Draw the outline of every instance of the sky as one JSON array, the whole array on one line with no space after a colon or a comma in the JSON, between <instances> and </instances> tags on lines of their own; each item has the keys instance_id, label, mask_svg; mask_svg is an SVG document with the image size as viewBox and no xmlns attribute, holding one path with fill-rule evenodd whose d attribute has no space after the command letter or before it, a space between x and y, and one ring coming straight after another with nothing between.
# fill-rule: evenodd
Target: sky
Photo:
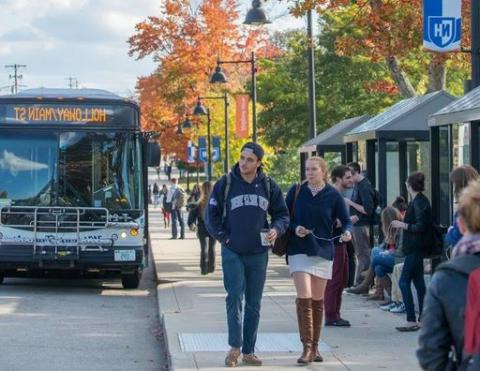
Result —
<instances>
[{"instance_id":1,"label":"sky","mask_svg":"<svg viewBox=\"0 0 480 371\"><path fill-rule=\"evenodd\" d=\"M72 76L81 88L99 88L109 90L123 96L130 96L134 93L137 77L149 75L155 68L154 62L148 57L138 61L128 55L127 39L133 34L135 25L151 15L160 15L162 0L0 0L0 94L9 94L12 81L8 76L13 74L13 70L3 66L17 64L27 66L18 70L22 77L19 90L41 87L68 88ZM304 20L294 18L288 14L287 6L274 0L268 0L264 7L273 22L268 27L271 31L305 27ZM242 13L241 20L250 7L251 0L239 0L239 9ZM194 5L200 0L191 0Z\"/></svg>"}]
</instances>

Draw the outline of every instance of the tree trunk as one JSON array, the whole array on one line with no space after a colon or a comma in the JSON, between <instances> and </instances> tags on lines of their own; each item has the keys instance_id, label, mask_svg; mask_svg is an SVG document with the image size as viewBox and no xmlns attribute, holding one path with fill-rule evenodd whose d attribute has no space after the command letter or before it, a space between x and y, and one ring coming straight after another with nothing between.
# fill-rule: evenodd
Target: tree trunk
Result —
<instances>
[{"instance_id":1,"label":"tree trunk","mask_svg":"<svg viewBox=\"0 0 480 371\"><path fill-rule=\"evenodd\" d=\"M386 59L387 66L393 79L394 79L396 85L400 91L402 97L406 98L410 98L416 96L416 92L409 80L409 79L405 72L401 68L397 59L395 56L387 56Z\"/></svg>"},{"instance_id":2,"label":"tree trunk","mask_svg":"<svg viewBox=\"0 0 480 371\"><path fill-rule=\"evenodd\" d=\"M429 93L440 90L446 90L446 68L444 59L440 59L433 57L428 67L428 84L427 93Z\"/></svg>"}]
</instances>

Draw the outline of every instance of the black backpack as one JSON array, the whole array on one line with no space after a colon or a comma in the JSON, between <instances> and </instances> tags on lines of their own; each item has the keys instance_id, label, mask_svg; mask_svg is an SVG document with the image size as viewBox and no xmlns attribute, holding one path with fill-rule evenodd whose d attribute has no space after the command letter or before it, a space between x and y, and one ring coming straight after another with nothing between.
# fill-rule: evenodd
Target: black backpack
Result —
<instances>
[{"instance_id":1,"label":"black backpack","mask_svg":"<svg viewBox=\"0 0 480 371\"><path fill-rule=\"evenodd\" d=\"M443 254L445 250L445 246L444 237L446 231L445 227L443 227L435 223L432 223L431 228L430 234L430 238L426 247L426 254L429 256L439 256Z\"/></svg>"},{"instance_id":2,"label":"black backpack","mask_svg":"<svg viewBox=\"0 0 480 371\"><path fill-rule=\"evenodd\" d=\"M375 189L372 184L373 194L374 208L372 216L372 224L375 225L380 225L381 223L381 214L382 210L386 207L386 203L385 199L381 193L376 189Z\"/></svg>"}]
</instances>

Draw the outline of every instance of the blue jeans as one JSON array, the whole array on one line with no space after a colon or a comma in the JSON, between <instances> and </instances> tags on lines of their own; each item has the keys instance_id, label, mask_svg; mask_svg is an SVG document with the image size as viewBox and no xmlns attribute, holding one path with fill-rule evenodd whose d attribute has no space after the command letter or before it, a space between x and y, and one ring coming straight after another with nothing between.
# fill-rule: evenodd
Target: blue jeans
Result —
<instances>
[{"instance_id":1,"label":"blue jeans","mask_svg":"<svg viewBox=\"0 0 480 371\"><path fill-rule=\"evenodd\" d=\"M179 209L175 209L173 210L172 211L172 237L177 238L178 234L177 223L177 219L180 226L180 237L184 239L185 233L185 224L183 219L181 210Z\"/></svg>"},{"instance_id":2,"label":"blue jeans","mask_svg":"<svg viewBox=\"0 0 480 371\"><path fill-rule=\"evenodd\" d=\"M395 264L395 259L394 254L388 253L384 250L375 250L375 247L372 251L371 265L373 270L376 277L381 278L387 274L393 272L393 268Z\"/></svg>"},{"instance_id":3,"label":"blue jeans","mask_svg":"<svg viewBox=\"0 0 480 371\"><path fill-rule=\"evenodd\" d=\"M222 247L222 262L224 286L227 293L226 299L226 303L228 330L228 342L231 347L242 348L242 353L247 354L254 353L260 314L261 301L266 277L266 271L268 260L268 252L259 254L242 256L223 246ZM245 295L245 311L243 321L243 343L242 340L242 320L243 298Z\"/></svg>"},{"instance_id":4,"label":"blue jeans","mask_svg":"<svg viewBox=\"0 0 480 371\"><path fill-rule=\"evenodd\" d=\"M417 292L419 307L419 319L423 309L423 302L426 290L424 279L423 258L420 254L416 253L406 254L405 258L404 265L399 282L399 286L401 290L406 310L408 322L415 322L416 320L412 291L411 290L411 282L413 282Z\"/></svg>"}]
</instances>

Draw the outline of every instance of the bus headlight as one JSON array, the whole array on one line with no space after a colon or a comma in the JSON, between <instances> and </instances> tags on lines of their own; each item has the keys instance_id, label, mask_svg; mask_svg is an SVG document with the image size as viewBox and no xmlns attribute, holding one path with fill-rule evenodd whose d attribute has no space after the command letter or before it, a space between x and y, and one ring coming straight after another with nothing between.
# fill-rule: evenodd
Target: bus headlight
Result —
<instances>
[{"instance_id":1,"label":"bus headlight","mask_svg":"<svg viewBox=\"0 0 480 371\"><path fill-rule=\"evenodd\" d=\"M130 231L130 235L134 237L136 237L138 234L138 229L134 228L131 228Z\"/></svg>"},{"instance_id":2,"label":"bus headlight","mask_svg":"<svg viewBox=\"0 0 480 371\"><path fill-rule=\"evenodd\" d=\"M124 238L123 239L127 237L127 233L126 232L122 232L120 236L122 237L120 238Z\"/></svg>"}]
</instances>

